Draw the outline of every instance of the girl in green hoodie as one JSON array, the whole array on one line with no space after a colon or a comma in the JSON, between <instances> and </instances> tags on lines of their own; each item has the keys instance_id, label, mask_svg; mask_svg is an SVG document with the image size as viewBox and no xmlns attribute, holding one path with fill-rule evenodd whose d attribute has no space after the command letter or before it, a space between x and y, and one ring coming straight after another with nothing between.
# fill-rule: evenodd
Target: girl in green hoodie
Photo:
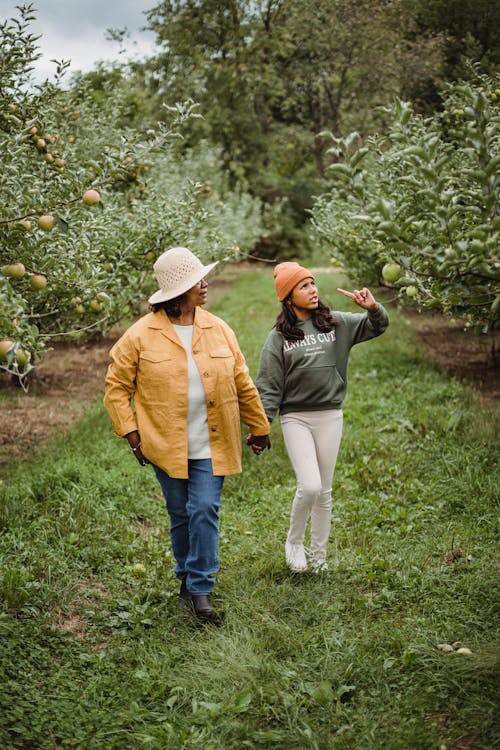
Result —
<instances>
[{"instance_id":1,"label":"girl in green hoodie","mask_svg":"<svg viewBox=\"0 0 500 750\"><path fill-rule=\"evenodd\" d=\"M310 517L311 548L309 552L311 568L316 571L326 568L326 553L331 521L332 495L331 490L334 471L342 434L342 403L346 393L348 356L353 345L373 338L384 332L389 323L387 313L367 288L351 292L337 289L365 311L361 313L334 312L321 302L312 272L294 262L285 262L276 266L274 272L275 287L282 309L263 347L256 382L267 417L271 422L279 411L284 440L297 480L297 486L291 509L290 525L285 546L286 562L293 572L308 570L304 540L307 523Z\"/></svg>"}]
</instances>

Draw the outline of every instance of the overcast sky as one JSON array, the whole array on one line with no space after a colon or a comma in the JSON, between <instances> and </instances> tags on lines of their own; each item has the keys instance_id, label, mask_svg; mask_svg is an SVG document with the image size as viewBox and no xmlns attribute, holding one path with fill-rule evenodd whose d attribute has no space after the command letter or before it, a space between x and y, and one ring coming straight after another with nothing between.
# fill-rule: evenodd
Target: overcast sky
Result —
<instances>
[{"instance_id":1,"label":"overcast sky","mask_svg":"<svg viewBox=\"0 0 500 750\"><path fill-rule=\"evenodd\" d=\"M91 0L33 0L32 4L36 15L36 20L30 28L31 32L42 36L38 43L42 56L36 64L34 75L36 82L51 78L55 71L55 66L50 59L71 60L70 71L87 71L93 68L96 62L106 60L124 60L124 55L119 53L119 43L106 40L106 28L120 29L127 28L131 35L125 43L126 50L125 59L142 59L154 51L154 34L140 30L146 23L144 12L160 4L155 0ZM21 0L0 0L0 15L2 22L11 17L20 17L15 5L29 4Z\"/></svg>"}]
</instances>

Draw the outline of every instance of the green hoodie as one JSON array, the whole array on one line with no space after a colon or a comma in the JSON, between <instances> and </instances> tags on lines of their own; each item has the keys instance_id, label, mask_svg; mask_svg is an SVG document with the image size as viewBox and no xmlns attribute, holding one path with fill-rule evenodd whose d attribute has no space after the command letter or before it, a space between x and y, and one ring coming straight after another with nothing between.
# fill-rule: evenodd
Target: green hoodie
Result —
<instances>
[{"instance_id":1,"label":"green hoodie","mask_svg":"<svg viewBox=\"0 0 500 750\"><path fill-rule=\"evenodd\" d=\"M359 313L331 312L336 323L330 332L322 333L315 328L310 318L297 324L304 332L304 340L289 342L274 328L269 334L262 351L256 382L267 417L271 421L279 410L281 415L297 411L308 411L340 409L347 390L347 367L350 350L353 345L376 337L383 333L389 325L389 318L384 308L379 304L377 312Z\"/></svg>"}]
</instances>

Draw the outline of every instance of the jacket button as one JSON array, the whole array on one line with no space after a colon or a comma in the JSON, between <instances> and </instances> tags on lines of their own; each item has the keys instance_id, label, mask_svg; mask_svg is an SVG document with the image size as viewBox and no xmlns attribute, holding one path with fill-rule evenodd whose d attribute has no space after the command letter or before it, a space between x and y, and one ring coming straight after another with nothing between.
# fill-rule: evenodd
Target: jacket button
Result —
<instances>
[{"instance_id":1,"label":"jacket button","mask_svg":"<svg viewBox=\"0 0 500 750\"><path fill-rule=\"evenodd\" d=\"M208 402L208 406L211 407L213 407L215 405L215 401L212 400Z\"/></svg>"},{"instance_id":2,"label":"jacket button","mask_svg":"<svg viewBox=\"0 0 500 750\"><path fill-rule=\"evenodd\" d=\"M212 432L216 432L216 428L214 427L212 427L211 430Z\"/></svg>"},{"instance_id":3,"label":"jacket button","mask_svg":"<svg viewBox=\"0 0 500 750\"><path fill-rule=\"evenodd\" d=\"M203 374L204 377L209 377L209 373L205 371Z\"/></svg>"},{"instance_id":4,"label":"jacket button","mask_svg":"<svg viewBox=\"0 0 500 750\"><path fill-rule=\"evenodd\" d=\"M193 352L193 354L197 354L199 353L199 349L194 349Z\"/></svg>"}]
</instances>

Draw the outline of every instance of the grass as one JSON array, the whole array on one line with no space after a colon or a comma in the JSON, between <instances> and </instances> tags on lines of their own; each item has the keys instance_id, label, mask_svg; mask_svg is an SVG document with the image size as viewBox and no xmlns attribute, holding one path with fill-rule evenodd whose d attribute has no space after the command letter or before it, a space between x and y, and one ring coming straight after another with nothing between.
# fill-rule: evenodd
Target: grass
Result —
<instances>
[{"instance_id":1,"label":"grass","mask_svg":"<svg viewBox=\"0 0 500 750\"><path fill-rule=\"evenodd\" d=\"M273 449L257 459L245 448L243 474L225 479L221 527L221 569L213 598L223 617L222 627L202 626L175 608L177 590L163 504L152 470L136 465L124 443L113 437L105 410L97 403L69 433L5 476L0 486L1 576L0 747L23 749L75 748L82 749L223 750L258 748L289 750L411 749L486 750L498 745L498 657L496 540L498 520L498 413L481 411L472 392L424 361L408 323L391 311L391 325L384 337L353 349L343 439L334 484L334 511L327 573L294 575L285 568L283 549L294 482L277 420L272 426ZM261 346L277 312L270 272L254 271L242 274L211 308L234 326L254 376ZM339 281L327 273L318 277L323 298L350 310L348 301L333 293ZM473 652L470 656L440 651L437 645L460 641Z\"/></svg>"}]
</instances>

